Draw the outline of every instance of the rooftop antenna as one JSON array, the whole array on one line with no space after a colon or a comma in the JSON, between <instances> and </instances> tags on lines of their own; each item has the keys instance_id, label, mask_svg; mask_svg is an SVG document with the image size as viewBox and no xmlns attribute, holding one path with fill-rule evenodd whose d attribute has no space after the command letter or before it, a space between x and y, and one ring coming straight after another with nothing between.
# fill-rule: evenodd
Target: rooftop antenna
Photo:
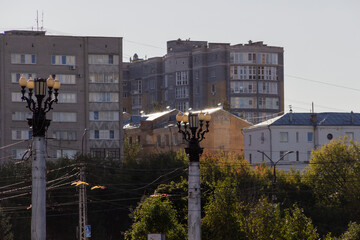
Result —
<instances>
[{"instance_id":1,"label":"rooftop antenna","mask_svg":"<svg viewBox=\"0 0 360 240\"><path fill-rule=\"evenodd\" d=\"M38 11L37 9L36 17L35 21L36 19L36 31L39 31L39 22L38 15Z\"/></svg>"},{"instance_id":2,"label":"rooftop antenna","mask_svg":"<svg viewBox=\"0 0 360 240\"><path fill-rule=\"evenodd\" d=\"M314 113L314 102L312 102L312 113Z\"/></svg>"},{"instance_id":3,"label":"rooftop antenna","mask_svg":"<svg viewBox=\"0 0 360 240\"><path fill-rule=\"evenodd\" d=\"M292 105L289 105L289 109L291 109L288 111L292 112Z\"/></svg>"},{"instance_id":4,"label":"rooftop antenna","mask_svg":"<svg viewBox=\"0 0 360 240\"><path fill-rule=\"evenodd\" d=\"M44 27L44 13L42 10L42 14L41 25L41 31L43 31Z\"/></svg>"}]
</instances>

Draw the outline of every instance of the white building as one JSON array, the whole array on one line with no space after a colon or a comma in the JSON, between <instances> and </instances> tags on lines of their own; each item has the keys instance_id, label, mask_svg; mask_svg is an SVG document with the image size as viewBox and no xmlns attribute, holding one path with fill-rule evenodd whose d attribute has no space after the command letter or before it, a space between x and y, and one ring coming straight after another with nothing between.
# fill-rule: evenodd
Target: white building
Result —
<instances>
[{"instance_id":1,"label":"white building","mask_svg":"<svg viewBox=\"0 0 360 240\"><path fill-rule=\"evenodd\" d=\"M351 140L360 141L360 113L337 113L333 112L325 113L293 113L291 112L286 114L244 129L244 144L245 158L252 164L260 163L264 161L270 163L267 156L275 162L281 158L287 151L293 151L293 153L286 155L277 165L278 168L287 170L294 166L297 170L305 168L310 159L312 150L328 143L333 139L337 139L346 136Z\"/></svg>"}]
</instances>

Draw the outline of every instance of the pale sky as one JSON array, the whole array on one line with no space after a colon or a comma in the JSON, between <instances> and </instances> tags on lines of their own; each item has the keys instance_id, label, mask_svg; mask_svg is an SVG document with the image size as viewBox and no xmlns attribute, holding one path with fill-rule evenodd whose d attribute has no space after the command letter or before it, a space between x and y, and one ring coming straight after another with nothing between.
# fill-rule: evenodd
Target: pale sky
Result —
<instances>
[{"instance_id":1,"label":"pale sky","mask_svg":"<svg viewBox=\"0 0 360 240\"><path fill-rule=\"evenodd\" d=\"M285 113L289 110L288 105L292 105L294 112L309 112L313 101L317 112L360 112L360 0L224 0L220 1L208 0L183 0L179 1L167 0L133 0L129 1L117 0L64 0L60 1L44 0L0 0L0 32L11 30L27 30L36 29L36 11L39 10L39 26L41 26L41 16L44 12L44 28L48 34L59 35L94 36L123 37L124 62L136 52L142 59L166 55L166 40L186 39L235 44L251 41L262 41L270 46L280 46L284 48L285 94Z\"/></svg>"}]
</instances>

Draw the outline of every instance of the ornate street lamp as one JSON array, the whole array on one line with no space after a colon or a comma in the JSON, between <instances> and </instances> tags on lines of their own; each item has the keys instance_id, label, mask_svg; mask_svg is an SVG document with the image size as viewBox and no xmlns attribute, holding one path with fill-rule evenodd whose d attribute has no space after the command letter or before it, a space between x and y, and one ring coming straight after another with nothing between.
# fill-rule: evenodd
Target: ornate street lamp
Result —
<instances>
[{"instance_id":1,"label":"ornate street lamp","mask_svg":"<svg viewBox=\"0 0 360 240\"><path fill-rule=\"evenodd\" d=\"M176 117L177 125L178 123L179 133L182 133L183 137L188 143L188 147L184 149L189 157L189 169L188 192L188 240L201 240L201 200L200 181L200 177L199 162L200 156L203 152L203 148L201 148L199 143L204 139L205 139L204 135L209 131L209 123L211 119L211 115L202 113L196 114L191 113L187 114L183 114L179 112ZM205 129L203 129L204 125L205 121Z\"/></svg>"},{"instance_id":2,"label":"ornate street lamp","mask_svg":"<svg viewBox=\"0 0 360 240\"><path fill-rule=\"evenodd\" d=\"M58 92L60 85L58 78L53 79L51 76L46 80L41 78L37 78L34 80L30 77L28 80L22 75L19 80L22 95L21 100L27 102L27 106L33 113L32 118L28 118L28 126L32 129L33 143L33 149L34 153L32 160L32 210L31 233L31 240L46 240L46 172L45 149L45 133L50 124L50 120L46 119L46 113L52 109L52 104L58 102ZM48 95L46 99L46 84L48 88ZM28 96L26 96L26 88L28 88ZM33 94L36 96L34 101Z\"/></svg>"}]
</instances>

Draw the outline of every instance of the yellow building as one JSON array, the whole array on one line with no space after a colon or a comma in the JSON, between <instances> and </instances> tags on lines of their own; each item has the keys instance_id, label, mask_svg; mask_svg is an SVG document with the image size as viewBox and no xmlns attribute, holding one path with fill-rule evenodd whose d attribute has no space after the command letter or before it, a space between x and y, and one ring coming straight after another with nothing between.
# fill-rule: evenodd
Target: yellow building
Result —
<instances>
[{"instance_id":1,"label":"yellow building","mask_svg":"<svg viewBox=\"0 0 360 240\"><path fill-rule=\"evenodd\" d=\"M140 116L131 116L128 120L124 121L124 137L129 139L130 143L137 142L141 144L144 153L157 152L177 151L187 147L187 143L183 138L181 133L178 133L178 129L176 119L176 115L179 111L174 109L174 110L167 111L149 114L145 114ZM244 153L244 137L241 129L251 126L252 124L220 108L214 108L212 109L204 109L203 112L211 115L209 131L205 136L205 138L200 144L204 149L205 152L216 152L220 151L231 152L242 154Z\"/></svg>"}]
</instances>

